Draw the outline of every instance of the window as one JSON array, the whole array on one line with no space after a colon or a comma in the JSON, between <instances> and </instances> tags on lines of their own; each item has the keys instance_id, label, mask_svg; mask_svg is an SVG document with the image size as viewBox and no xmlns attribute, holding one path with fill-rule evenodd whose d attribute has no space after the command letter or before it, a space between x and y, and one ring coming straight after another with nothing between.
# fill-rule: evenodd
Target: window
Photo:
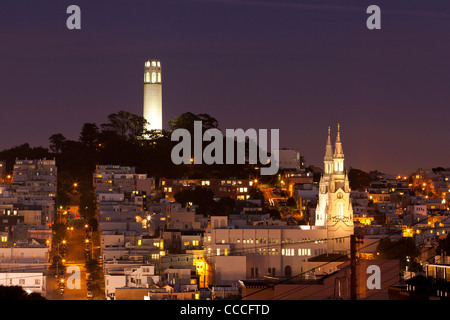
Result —
<instances>
[{"instance_id":1,"label":"window","mask_svg":"<svg viewBox=\"0 0 450 320\"><path fill-rule=\"evenodd\" d=\"M156 83L156 74L154 71L152 74L152 83Z\"/></svg>"},{"instance_id":2,"label":"window","mask_svg":"<svg viewBox=\"0 0 450 320\"><path fill-rule=\"evenodd\" d=\"M339 219L343 219L343 205L342 203L338 203L336 206L336 217Z\"/></svg>"}]
</instances>

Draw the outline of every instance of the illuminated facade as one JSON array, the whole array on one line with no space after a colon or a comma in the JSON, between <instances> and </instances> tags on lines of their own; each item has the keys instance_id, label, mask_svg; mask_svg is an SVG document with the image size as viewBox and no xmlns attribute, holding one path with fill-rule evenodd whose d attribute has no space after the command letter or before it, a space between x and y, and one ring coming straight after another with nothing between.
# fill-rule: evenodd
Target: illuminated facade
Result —
<instances>
[{"instance_id":1,"label":"illuminated facade","mask_svg":"<svg viewBox=\"0 0 450 320\"><path fill-rule=\"evenodd\" d=\"M353 211L350 196L350 190L348 176L344 169L344 154L340 136L340 128L338 124L338 130L333 154L330 136L330 127L328 130L328 135L324 159L324 172L319 184L319 199L316 210L315 226L323 226L327 228L328 246L328 252L343 252L349 250L349 235L353 234L354 225L353 224Z\"/></svg>"},{"instance_id":2,"label":"illuminated facade","mask_svg":"<svg viewBox=\"0 0 450 320\"><path fill-rule=\"evenodd\" d=\"M148 121L149 125L147 127L148 130L162 130L162 95L161 64L159 60L152 59L145 62L144 73L144 87L143 110L143 114L144 118Z\"/></svg>"}]
</instances>

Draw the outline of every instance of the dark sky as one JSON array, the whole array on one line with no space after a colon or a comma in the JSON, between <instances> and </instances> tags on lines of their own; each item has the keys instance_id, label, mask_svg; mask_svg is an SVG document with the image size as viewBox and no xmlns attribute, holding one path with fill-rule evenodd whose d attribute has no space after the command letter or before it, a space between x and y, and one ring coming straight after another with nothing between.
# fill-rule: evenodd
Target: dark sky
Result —
<instances>
[{"instance_id":1,"label":"dark sky","mask_svg":"<svg viewBox=\"0 0 450 320\"><path fill-rule=\"evenodd\" d=\"M163 123L184 112L207 113L218 119L221 129L231 128L280 129L280 146L297 148L305 156L307 164L322 165L327 129L331 124L333 141L339 121L347 167L406 174L419 167L450 166L450 1L391 1L319 1L237 0L233 1L143 0L73 0L2 0L0 6L0 109L0 150L27 142L34 146L48 146L48 136L59 133L76 140L84 122L105 123L107 115L122 110L142 115L144 61L149 58L161 59L163 74ZM382 30L368 30L366 8L372 4L380 5ZM81 30L68 30L66 9L71 3L81 7Z\"/></svg>"}]
</instances>

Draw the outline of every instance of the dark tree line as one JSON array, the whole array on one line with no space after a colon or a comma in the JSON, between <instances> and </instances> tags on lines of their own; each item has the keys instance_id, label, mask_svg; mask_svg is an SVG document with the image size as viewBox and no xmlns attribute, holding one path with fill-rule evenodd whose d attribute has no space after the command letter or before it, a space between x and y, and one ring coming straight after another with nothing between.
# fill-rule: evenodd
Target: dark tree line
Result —
<instances>
[{"instance_id":1,"label":"dark tree line","mask_svg":"<svg viewBox=\"0 0 450 320\"><path fill-rule=\"evenodd\" d=\"M136 167L137 172L145 173L156 178L158 183L159 177L172 178L187 176L194 178L226 178L230 177L243 178L255 177L257 173L251 165L175 165L171 159L171 151L178 141L171 141L171 134L173 130L180 128L185 129L192 133L194 121L201 120L203 125L202 131L213 128L219 128L217 120L207 114L195 114L188 112L183 114L168 122L171 130L146 130L147 122L144 117L133 114L126 111L119 111L108 116L106 123L98 124L89 122L83 124L78 139L70 140L62 133L55 133L49 137L49 148L39 147L32 147L27 143L0 152L0 159L5 160L8 172L12 172L15 159L51 159L55 158L58 171L58 205L66 206L70 200L69 196L74 190L73 184L77 181L80 198L80 213L87 218L92 218L95 206L95 200L92 181L96 165L101 164L132 166Z\"/></svg>"}]
</instances>

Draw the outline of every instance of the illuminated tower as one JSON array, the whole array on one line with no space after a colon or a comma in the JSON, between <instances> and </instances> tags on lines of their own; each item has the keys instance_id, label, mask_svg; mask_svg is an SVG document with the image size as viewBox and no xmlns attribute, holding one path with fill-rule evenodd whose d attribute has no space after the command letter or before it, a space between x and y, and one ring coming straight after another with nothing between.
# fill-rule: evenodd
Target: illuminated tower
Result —
<instances>
[{"instance_id":1,"label":"illuminated tower","mask_svg":"<svg viewBox=\"0 0 450 320\"><path fill-rule=\"evenodd\" d=\"M325 149L324 164L324 173L320 180L319 185L318 204L317 202L316 213L315 226L327 228L327 253L334 253L338 252L345 253L350 249L350 241L349 236L354 233L353 216L353 211L350 196L350 191L348 176L344 169L344 154L340 134L340 127L338 123L338 129L334 149L331 143L330 132L328 128L328 136Z\"/></svg>"},{"instance_id":2,"label":"illuminated tower","mask_svg":"<svg viewBox=\"0 0 450 320\"><path fill-rule=\"evenodd\" d=\"M326 221L328 239L327 242L327 252L331 253L334 252L348 253L350 249L350 235L354 233L353 212L350 195L351 191L349 185L348 176L344 169L344 154L341 141L340 132L340 126L338 123L338 130L335 143L333 158L334 167L329 182L328 194L327 223Z\"/></svg>"},{"instance_id":3,"label":"illuminated tower","mask_svg":"<svg viewBox=\"0 0 450 320\"><path fill-rule=\"evenodd\" d=\"M325 149L324 164L324 174L321 178L319 184L319 199L318 204L316 210L316 215L315 226L324 226L327 220L328 200L328 186L331 176L333 172L333 148L331 142L330 131L330 127L328 127L328 134L327 141Z\"/></svg>"},{"instance_id":4,"label":"illuminated tower","mask_svg":"<svg viewBox=\"0 0 450 320\"><path fill-rule=\"evenodd\" d=\"M156 129L158 130L162 130L162 92L161 69L161 64L159 60L151 59L145 62L144 75L144 87L143 110L143 117L150 123L147 127L148 130Z\"/></svg>"}]
</instances>

